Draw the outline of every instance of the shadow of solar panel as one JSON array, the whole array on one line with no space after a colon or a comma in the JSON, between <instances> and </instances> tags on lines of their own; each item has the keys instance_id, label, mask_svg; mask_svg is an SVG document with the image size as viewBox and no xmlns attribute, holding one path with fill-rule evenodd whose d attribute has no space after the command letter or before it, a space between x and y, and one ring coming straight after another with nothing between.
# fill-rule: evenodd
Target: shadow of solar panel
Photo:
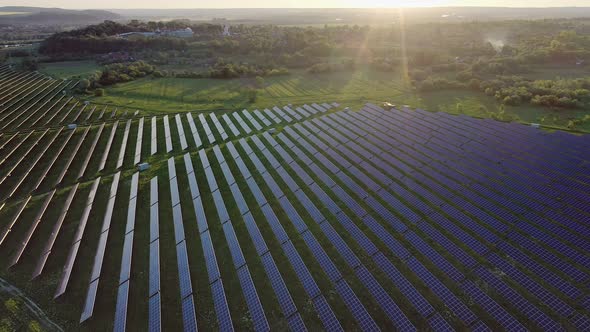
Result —
<instances>
[{"instance_id":1,"label":"shadow of solar panel","mask_svg":"<svg viewBox=\"0 0 590 332\"><path fill-rule=\"evenodd\" d=\"M120 285L118 289L117 301L116 305L114 326L113 330L118 332L122 332L126 330L127 309L128 303L129 281L127 281Z\"/></svg>"},{"instance_id":2,"label":"shadow of solar panel","mask_svg":"<svg viewBox=\"0 0 590 332\"><path fill-rule=\"evenodd\" d=\"M160 291L160 262L159 245L159 241L155 241L150 244L149 248L149 296L152 296Z\"/></svg>"},{"instance_id":3,"label":"shadow of solar panel","mask_svg":"<svg viewBox=\"0 0 590 332\"><path fill-rule=\"evenodd\" d=\"M282 245L285 254L289 260L299 279L308 295L312 299L319 295L320 295L320 291L316 283L291 241L288 241Z\"/></svg>"},{"instance_id":4,"label":"shadow of solar panel","mask_svg":"<svg viewBox=\"0 0 590 332\"><path fill-rule=\"evenodd\" d=\"M212 241L209 230L201 234L201 240L204 254L206 263L207 270L209 278L209 282L211 283L215 281L220 278L220 274Z\"/></svg>"},{"instance_id":5,"label":"shadow of solar panel","mask_svg":"<svg viewBox=\"0 0 590 332\"><path fill-rule=\"evenodd\" d=\"M271 330L267 320L259 298L255 287L247 267L244 266L238 270L238 276L247 305L249 310L250 318L252 319L254 327L257 331L266 331Z\"/></svg>"},{"instance_id":6,"label":"shadow of solar panel","mask_svg":"<svg viewBox=\"0 0 590 332\"><path fill-rule=\"evenodd\" d=\"M183 327L184 332L198 332L195 310L194 300L192 295L191 295L186 297L186 298L182 300L182 305Z\"/></svg>"},{"instance_id":7,"label":"shadow of solar panel","mask_svg":"<svg viewBox=\"0 0 590 332\"><path fill-rule=\"evenodd\" d=\"M148 307L148 332L161 332L161 306L160 293L157 293L149 298Z\"/></svg>"}]
</instances>

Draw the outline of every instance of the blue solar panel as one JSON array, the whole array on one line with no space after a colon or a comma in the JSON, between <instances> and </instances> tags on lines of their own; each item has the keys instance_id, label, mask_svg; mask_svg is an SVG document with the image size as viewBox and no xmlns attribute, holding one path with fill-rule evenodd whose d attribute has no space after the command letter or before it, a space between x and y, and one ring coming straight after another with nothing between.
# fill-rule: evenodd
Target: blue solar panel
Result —
<instances>
[{"instance_id":1,"label":"blue solar panel","mask_svg":"<svg viewBox=\"0 0 590 332\"><path fill-rule=\"evenodd\" d=\"M125 236L123 248L122 260L121 265L121 269L119 283L122 283L130 278L130 274L132 257L133 247L133 240L134 236L133 231Z\"/></svg>"},{"instance_id":2,"label":"blue solar panel","mask_svg":"<svg viewBox=\"0 0 590 332\"><path fill-rule=\"evenodd\" d=\"M415 257L411 257L407 263L411 270L418 275L423 282L427 285L429 289L433 291L453 313L465 323L469 325L478 319L469 308L463 303L439 280L422 265Z\"/></svg>"},{"instance_id":3,"label":"blue solar panel","mask_svg":"<svg viewBox=\"0 0 590 332\"><path fill-rule=\"evenodd\" d=\"M455 331L444 319L440 314L441 313L436 313L434 316L429 319L429 324L433 330L434 331L439 332L437 331L448 332Z\"/></svg>"},{"instance_id":4,"label":"blue solar panel","mask_svg":"<svg viewBox=\"0 0 590 332\"><path fill-rule=\"evenodd\" d=\"M273 194L277 199L283 197L284 195L283 191L281 190L279 186L271 175L268 172L263 174L263 178Z\"/></svg>"},{"instance_id":5,"label":"blue solar panel","mask_svg":"<svg viewBox=\"0 0 590 332\"><path fill-rule=\"evenodd\" d=\"M223 286L221 279L219 279L211 284L211 288L215 310L216 311L217 319L219 330L224 331L229 331L233 330L233 325Z\"/></svg>"},{"instance_id":6,"label":"blue solar panel","mask_svg":"<svg viewBox=\"0 0 590 332\"><path fill-rule=\"evenodd\" d=\"M305 264L297 251L290 240L282 245L285 254L289 260L299 279L303 287L310 298L314 298L320 294L320 291L315 281L311 275Z\"/></svg>"},{"instance_id":7,"label":"blue solar panel","mask_svg":"<svg viewBox=\"0 0 590 332\"><path fill-rule=\"evenodd\" d=\"M216 206L218 216L221 223L224 223L230 219L229 215L228 213L220 190L216 190L212 195L214 200L215 208Z\"/></svg>"},{"instance_id":8,"label":"blue solar panel","mask_svg":"<svg viewBox=\"0 0 590 332\"><path fill-rule=\"evenodd\" d=\"M179 278L179 282L180 292L181 298L184 298L192 293L192 285L189 265L186 245L186 241L182 241L182 242L178 244L176 249Z\"/></svg>"},{"instance_id":9,"label":"blue solar panel","mask_svg":"<svg viewBox=\"0 0 590 332\"><path fill-rule=\"evenodd\" d=\"M456 282L460 282L464 279L464 275L459 271L429 245L421 238L417 234L411 231L406 234L406 239L423 255L429 259L440 269L447 275Z\"/></svg>"},{"instance_id":10,"label":"blue solar panel","mask_svg":"<svg viewBox=\"0 0 590 332\"><path fill-rule=\"evenodd\" d=\"M327 275L330 280L335 283L342 279L342 275L336 266L316 239L310 231L309 231L302 234L303 239L323 270Z\"/></svg>"},{"instance_id":11,"label":"blue solar panel","mask_svg":"<svg viewBox=\"0 0 590 332\"><path fill-rule=\"evenodd\" d=\"M124 283L120 285L118 289L116 305L115 314L115 318L113 330L119 332L124 332L126 329L127 309L128 303L129 281L125 281Z\"/></svg>"},{"instance_id":12,"label":"blue solar panel","mask_svg":"<svg viewBox=\"0 0 590 332\"><path fill-rule=\"evenodd\" d=\"M539 327L545 330L557 330L562 328L560 324L552 320L552 319L529 302L523 297L483 267L479 267L475 271L478 275L492 287L496 289L502 296L510 301L510 303L524 315Z\"/></svg>"},{"instance_id":13,"label":"blue solar panel","mask_svg":"<svg viewBox=\"0 0 590 332\"><path fill-rule=\"evenodd\" d=\"M399 330L408 331L416 331L416 329L412 323L398 306L391 298L383 288L365 267L361 265L356 271L357 276L362 283L370 292L383 311L386 313L389 318L396 326Z\"/></svg>"},{"instance_id":14,"label":"blue solar panel","mask_svg":"<svg viewBox=\"0 0 590 332\"><path fill-rule=\"evenodd\" d=\"M249 209L241 192L236 182L234 184L230 186L231 191L239 210L242 215L249 211Z\"/></svg>"},{"instance_id":15,"label":"blue solar panel","mask_svg":"<svg viewBox=\"0 0 590 332\"><path fill-rule=\"evenodd\" d=\"M215 281L220 278L220 274L215 253L214 248L209 230L201 234L201 241L205 258L207 270L209 278L209 282L211 283Z\"/></svg>"},{"instance_id":16,"label":"blue solar panel","mask_svg":"<svg viewBox=\"0 0 590 332\"><path fill-rule=\"evenodd\" d=\"M288 324L291 331L296 332L300 332L307 331L307 329L303 320L300 314L298 313L295 314L288 318Z\"/></svg>"},{"instance_id":17,"label":"blue solar panel","mask_svg":"<svg viewBox=\"0 0 590 332\"><path fill-rule=\"evenodd\" d=\"M261 209L269 224L274 234L277 239L281 244L289 240L289 238L284 229L277 218L274 212L269 204L265 204Z\"/></svg>"},{"instance_id":18,"label":"blue solar panel","mask_svg":"<svg viewBox=\"0 0 590 332\"><path fill-rule=\"evenodd\" d=\"M494 264L514 280L518 282L522 286L541 300L547 306L562 316L567 317L571 315L574 311L570 306L552 294L539 284L494 253L493 253L488 256L488 260L493 264Z\"/></svg>"},{"instance_id":19,"label":"blue solar panel","mask_svg":"<svg viewBox=\"0 0 590 332\"><path fill-rule=\"evenodd\" d=\"M175 237L176 243L178 243L184 240L186 238L185 237L181 207L179 203L178 205L174 206L172 210L173 214L173 218Z\"/></svg>"},{"instance_id":20,"label":"blue solar panel","mask_svg":"<svg viewBox=\"0 0 590 332\"><path fill-rule=\"evenodd\" d=\"M266 199L264 195L258 186L254 178L250 177L246 181L250 190L255 198L259 205L260 206L261 206L267 203Z\"/></svg>"},{"instance_id":21,"label":"blue solar panel","mask_svg":"<svg viewBox=\"0 0 590 332\"><path fill-rule=\"evenodd\" d=\"M150 297L149 302L148 332L161 332L161 306L160 293L157 293Z\"/></svg>"},{"instance_id":22,"label":"blue solar panel","mask_svg":"<svg viewBox=\"0 0 590 332\"><path fill-rule=\"evenodd\" d=\"M233 227L231 222L226 222L223 226L224 233L231 253L234 266L236 269L246 264L246 262L241 249Z\"/></svg>"},{"instance_id":23,"label":"blue solar panel","mask_svg":"<svg viewBox=\"0 0 590 332\"><path fill-rule=\"evenodd\" d=\"M291 315L297 311L290 294L285 284L273 259L270 253L266 253L265 255L261 256L262 263L278 301L281 308L285 317L287 317Z\"/></svg>"},{"instance_id":24,"label":"blue solar panel","mask_svg":"<svg viewBox=\"0 0 590 332\"><path fill-rule=\"evenodd\" d=\"M244 222L251 237L254 243L258 255L262 255L267 252L268 252L268 248L261 234L251 213L249 212L243 215Z\"/></svg>"},{"instance_id":25,"label":"blue solar panel","mask_svg":"<svg viewBox=\"0 0 590 332\"><path fill-rule=\"evenodd\" d=\"M159 241L155 241L150 244L149 263L149 296L153 296L156 293L160 291L160 264L159 245Z\"/></svg>"},{"instance_id":26,"label":"blue solar panel","mask_svg":"<svg viewBox=\"0 0 590 332\"><path fill-rule=\"evenodd\" d=\"M278 200L289 220L296 229L298 233L303 233L308 229L306 224L295 209L286 196L284 196Z\"/></svg>"},{"instance_id":27,"label":"blue solar panel","mask_svg":"<svg viewBox=\"0 0 590 332\"><path fill-rule=\"evenodd\" d=\"M371 216L368 215L362 218L363 223L378 237L395 256L403 260L407 259L411 255L404 246L391 235L389 231L388 231Z\"/></svg>"},{"instance_id":28,"label":"blue solar panel","mask_svg":"<svg viewBox=\"0 0 590 332\"><path fill-rule=\"evenodd\" d=\"M335 288L340 295L342 299L359 325L361 329L366 330L379 330L378 326L362 304L356 295L350 287L345 280L342 280L336 284Z\"/></svg>"},{"instance_id":29,"label":"blue solar panel","mask_svg":"<svg viewBox=\"0 0 590 332\"><path fill-rule=\"evenodd\" d=\"M331 308L324 297L325 296L319 295L321 296L316 297L313 301L314 306L323 325L326 331L343 331L342 327Z\"/></svg>"},{"instance_id":30,"label":"blue solar panel","mask_svg":"<svg viewBox=\"0 0 590 332\"><path fill-rule=\"evenodd\" d=\"M258 295L249 271L247 267L244 266L238 270L238 276L242 289L249 311L250 317L252 320L255 330L260 331L266 331L271 330L267 320Z\"/></svg>"},{"instance_id":31,"label":"blue solar panel","mask_svg":"<svg viewBox=\"0 0 590 332\"><path fill-rule=\"evenodd\" d=\"M491 316L502 326L508 331L524 331L527 329L523 326L501 306L481 290L471 281L468 280L463 283L462 287L465 292Z\"/></svg>"},{"instance_id":32,"label":"blue solar panel","mask_svg":"<svg viewBox=\"0 0 590 332\"><path fill-rule=\"evenodd\" d=\"M191 295L182 300L182 313L183 327L183 331L188 332L197 332L198 328L197 329L197 324L195 310L194 300L192 295Z\"/></svg>"},{"instance_id":33,"label":"blue solar panel","mask_svg":"<svg viewBox=\"0 0 590 332\"><path fill-rule=\"evenodd\" d=\"M423 317L427 317L434 312L433 308L428 302L417 290L394 266L382 253L377 253L374 257L374 259L377 264L387 275L396 286L412 304L420 314Z\"/></svg>"}]
</instances>

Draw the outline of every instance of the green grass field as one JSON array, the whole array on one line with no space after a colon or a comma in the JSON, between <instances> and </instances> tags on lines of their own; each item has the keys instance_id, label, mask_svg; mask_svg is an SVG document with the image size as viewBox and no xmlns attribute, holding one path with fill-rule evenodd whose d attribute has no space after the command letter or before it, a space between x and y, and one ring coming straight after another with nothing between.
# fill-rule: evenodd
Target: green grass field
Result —
<instances>
[{"instance_id":1,"label":"green grass field","mask_svg":"<svg viewBox=\"0 0 590 332\"><path fill-rule=\"evenodd\" d=\"M367 69L359 69L353 72L342 72L322 74L310 74L304 71L294 72L287 76L270 77L266 78L264 87L259 91L256 103L250 103L246 87L255 85L253 79L220 80L216 79L147 78L106 88L106 96L90 99L95 103L142 110L149 114L160 112L204 111L220 111L242 109L263 109L278 105L330 102L336 101L352 108L359 108L367 102L381 103L386 101L399 105L405 104L433 111L443 111L451 113L460 113L481 117L489 117L491 113L498 113L501 105L493 98L478 92L466 90L447 90L423 93L419 93L406 82L399 73L385 73ZM506 107L506 114L517 116L523 122L541 123L548 126L565 127L570 119L584 117L584 111L554 111L538 107L525 105L517 107ZM585 123L576 129L590 132L590 124ZM546 72L547 77L553 74Z\"/></svg>"},{"instance_id":2,"label":"green grass field","mask_svg":"<svg viewBox=\"0 0 590 332\"><path fill-rule=\"evenodd\" d=\"M43 73L50 76L61 79L65 78L78 77L76 76L82 77L87 76L99 70L100 70L100 66L93 61L90 60L86 61L69 61L63 62L45 63L41 65L40 70Z\"/></svg>"}]
</instances>

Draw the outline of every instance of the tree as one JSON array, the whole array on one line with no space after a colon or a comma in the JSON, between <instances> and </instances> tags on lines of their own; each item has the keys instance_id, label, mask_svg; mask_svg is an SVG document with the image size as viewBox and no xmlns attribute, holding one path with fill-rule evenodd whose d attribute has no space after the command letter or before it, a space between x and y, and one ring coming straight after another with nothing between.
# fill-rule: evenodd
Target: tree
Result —
<instances>
[{"instance_id":1,"label":"tree","mask_svg":"<svg viewBox=\"0 0 590 332\"><path fill-rule=\"evenodd\" d=\"M264 87L265 81L263 77L259 76L257 76L256 79L256 85L260 88Z\"/></svg>"}]
</instances>

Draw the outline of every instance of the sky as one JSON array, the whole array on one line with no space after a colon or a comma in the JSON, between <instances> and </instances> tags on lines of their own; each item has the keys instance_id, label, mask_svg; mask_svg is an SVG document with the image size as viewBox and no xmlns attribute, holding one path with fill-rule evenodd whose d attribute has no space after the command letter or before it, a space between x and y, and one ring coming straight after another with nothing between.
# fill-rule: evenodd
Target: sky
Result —
<instances>
[{"instance_id":1,"label":"sky","mask_svg":"<svg viewBox=\"0 0 590 332\"><path fill-rule=\"evenodd\" d=\"M84 1L76 0L0 0L0 6L20 6L55 7L77 9L101 8L105 9L128 8L359 8L376 7L380 8L391 7L419 7L442 6L486 6L509 7L543 7L590 6L590 0L531 0L527 1L517 0L390 0L219 0L215 1L205 0L171 0L167 1L155 0L88 0Z\"/></svg>"}]
</instances>

